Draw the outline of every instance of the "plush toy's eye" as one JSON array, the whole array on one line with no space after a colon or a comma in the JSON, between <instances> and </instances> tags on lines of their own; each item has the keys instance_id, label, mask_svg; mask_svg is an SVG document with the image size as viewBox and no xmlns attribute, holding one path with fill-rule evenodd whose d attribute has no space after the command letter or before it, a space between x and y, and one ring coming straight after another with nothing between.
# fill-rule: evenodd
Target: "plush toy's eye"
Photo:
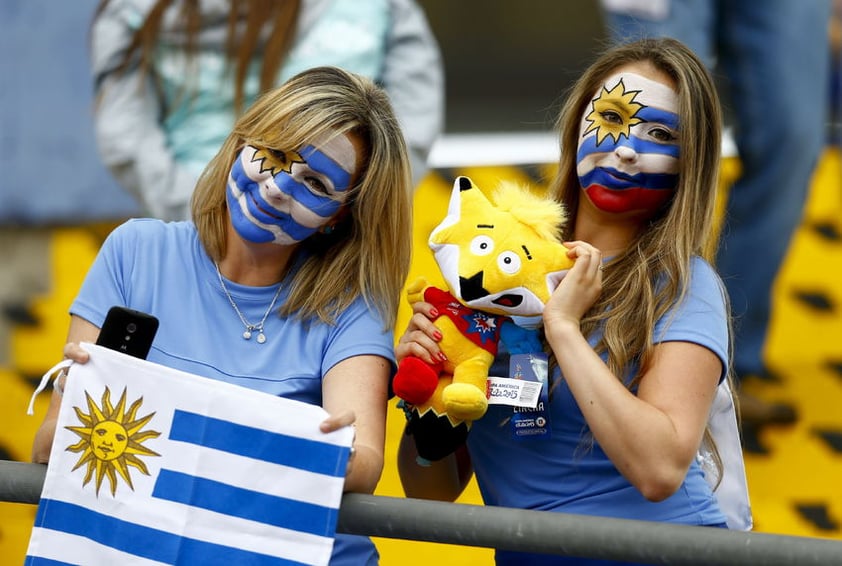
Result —
<instances>
[{"instance_id":1,"label":"plush toy's eye","mask_svg":"<svg viewBox=\"0 0 842 566\"><path fill-rule=\"evenodd\" d=\"M494 242L489 236L477 236L470 242L470 251L475 255L481 256L490 254L494 248Z\"/></svg>"},{"instance_id":2,"label":"plush toy's eye","mask_svg":"<svg viewBox=\"0 0 842 566\"><path fill-rule=\"evenodd\" d=\"M521 259L515 252L507 251L500 254L497 259L497 263L500 270L508 275L512 275L520 271L521 265Z\"/></svg>"}]
</instances>

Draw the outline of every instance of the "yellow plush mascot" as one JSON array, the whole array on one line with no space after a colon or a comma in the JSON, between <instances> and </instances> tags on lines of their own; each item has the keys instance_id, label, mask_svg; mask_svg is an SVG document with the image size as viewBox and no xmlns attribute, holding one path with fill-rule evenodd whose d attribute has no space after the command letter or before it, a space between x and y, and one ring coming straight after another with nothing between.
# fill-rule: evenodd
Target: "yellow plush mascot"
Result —
<instances>
[{"instance_id":1,"label":"yellow plush mascot","mask_svg":"<svg viewBox=\"0 0 842 566\"><path fill-rule=\"evenodd\" d=\"M544 304L563 275L573 264L558 237L566 217L560 203L513 184L502 184L490 199L466 176L455 180L446 218L432 232L429 242L448 287L447 291L430 286L424 279L413 281L406 290L410 303L425 301L434 305L440 315L434 322L443 336L439 344L448 361L431 365L419 358L409 356L401 361L393 382L394 393L403 400L410 420L408 432L413 435L420 457L435 461L454 451L466 438L470 422L483 416L488 406L487 377L496 354L502 323L510 316L530 317L542 314Z\"/></svg>"}]
</instances>

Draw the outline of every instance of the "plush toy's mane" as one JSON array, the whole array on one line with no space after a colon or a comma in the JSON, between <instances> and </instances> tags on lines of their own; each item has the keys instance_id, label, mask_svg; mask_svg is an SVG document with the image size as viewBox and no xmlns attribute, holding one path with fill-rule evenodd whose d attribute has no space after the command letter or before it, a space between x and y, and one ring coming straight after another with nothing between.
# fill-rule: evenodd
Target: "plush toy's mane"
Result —
<instances>
[{"instance_id":1,"label":"plush toy's mane","mask_svg":"<svg viewBox=\"0 0 842 566\"><path fill-rule=\"evenodd\" d=\"M521 222L530 227L538 234L539 238L547 240L557 240L560 236L562 227L567 219L564 208L561 204L545 196L539 195L514 182L502 181L490 199L498 209L509 212Z\"/></svg>"}]
</instances>

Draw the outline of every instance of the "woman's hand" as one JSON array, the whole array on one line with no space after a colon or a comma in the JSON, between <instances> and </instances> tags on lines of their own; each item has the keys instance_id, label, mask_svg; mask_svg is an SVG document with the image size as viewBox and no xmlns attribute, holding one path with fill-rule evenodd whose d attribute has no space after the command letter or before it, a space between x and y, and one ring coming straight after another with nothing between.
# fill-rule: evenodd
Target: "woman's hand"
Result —
<instances>
[{"instance_id":1,"label":"woman's hand","mask_svg":"<svg viewBox=\"0 0 842 566\"><path fill-rule=\"evenodd\" d=\"M90 356L88 352L82 348L78 342L69 342L64 346L63 353L64 357L72 360L76 363L84 364L88 362Z\"/></svg>"},{"instance_id":2,"label":"woman's hand","mask_svg":"<svg viewBox=\"0 0 842 566\"><path fill-rule=\"evenodd\" d=\"M328 433L333 432L347 426L353 427L353 437L346 469L346 477L351 474L356 450L354 444L356 440L356 431L355 424L356 418L353 411L348 410L336 415L331 415L319 424L321 433Z\"/></svg>"},{"instance_id":3,"label":"woman's hand","mask_svg":"<svg viewBox=\"0 0 842 566\"><path fill-rule=\"evenodd\" d=\"M320 432L327 433L333 432L347 426L354 426L356 418L353 411L348 410L336 415L329 415L320 425Z\"/></svg>"},{"instance_id":4,"label":"woman's hand","mask_svg":"<svg viewBox=\"0 0 842 566\"><path fill-rule=\"evenodd\" d=\"M66 344L63 350L64 358L72 360L75 363L84 364L88 362L89 358L89 353L78 344L80 343L72 342ZM65 367L58 375L55 379L54 388L61 396L66 386L67 370Z\"/></svg>"},{"instance_id":5,"label":"woman's hand","mask_svg":"<svg viewBox=\"0 0 842 566\"><path fill-rule=\"evenodd\" d=\"M33 441L32 461L38 463L47 463L51 449L56 423L61 403L62 393L65 387L66 377L63 372L57 381L50 399L50 404ZM80 346L80 342L95 342L99 333L99 327L76 315L71 315L71 320L67 338L67 342L63 350L64 357L80 364L88 363L89 353Z\"/></svg>"},{"instance_id":6,"label":"woman's hand","mask_svg":"<svg viewBox=\"0 0 842 566\"><path fill-rule=\"evenodd\" d=\"M598 298L602 290L602 256L601 251L591 245L581 241L563 242L568 249L568 257L575 260L574 265L563 278L545 306L543 316L545 328L548 332L566 324L573 325L578 328L582 318Z\"/></svg>"},{"instance_id":7,"label":"woman's hand","mask_svg":"<svg viewBox=\"0 0 842 566\"><path fill-rule=\"evenodd\" d=\"M439 315L438 311L432 304L424 302L417 302L412 304L413 314L406 330L399 340L395 352L398 363L406 357L411 355L419 358L430 364L446 361L446 357L437 344L442 338L442 334L433 322Z\"/></svg>"}]
</instances>

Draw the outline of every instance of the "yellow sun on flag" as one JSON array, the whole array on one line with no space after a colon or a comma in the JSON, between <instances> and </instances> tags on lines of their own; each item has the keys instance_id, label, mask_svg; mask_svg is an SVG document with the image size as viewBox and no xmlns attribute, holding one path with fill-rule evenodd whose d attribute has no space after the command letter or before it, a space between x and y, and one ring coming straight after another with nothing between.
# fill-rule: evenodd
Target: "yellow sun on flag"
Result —
<instances>
[{"instance_id":1,"label":"yellow sun on flag","mask_svg":"<svg viewBox=\"0 0 842 566\"><path fill-rule=\"evenodd\" d=\"M290 175L293 163L306 163L302 156L297 151L284 151L265 149L260 148L254 154L251 161L255 162L260 161L260 174L269 171L273 177L280 172L285 172Z\"/></svg>"},{"instance_id":2,"label":"yellow sun on flag","mask_svg":"<svg viewBox=\"0 0 842 566\"><path fill-rule=\"evenodd\" d=\"M593 110L584 118L590 124L583 135L596 130L597 145L601 144L604 139L610 135L616 143L622 135L629 136L631 127L642 122L641 118L634 117L645 106L633 100L640 91L626 91L621 78L618 83L609 91L604 85L599 96L593 100Z\"/></svg>"},{"instance_id":3,"label":"yellow sun on flag","mask_svg":"<svg viewBox=\"0 0 842 566\"><path fill-rule=\"evenodd\" d=\"M117 473L133 491L134 489L128 467L134 467L144 474L149 475L146 465L138 456L159 456L161 455L141 445L145 441L160 436L160 432L140 430L155 416L154 412L140 418L136 417L143 400L141 396L126 411L126 389L115 406L111 404L110 390L106 387L103 393L100 407L86 391L89 414L84 413L79 407L73 407L82 426L65 426L81 438L79 442L66 448L68 452L82 453L73 470L87 464L87 470L83 483L84 487L95 477L97 496L105 478L109 480L112 496L116 494L117 484Z\"/></svg>"}]
</instances>

